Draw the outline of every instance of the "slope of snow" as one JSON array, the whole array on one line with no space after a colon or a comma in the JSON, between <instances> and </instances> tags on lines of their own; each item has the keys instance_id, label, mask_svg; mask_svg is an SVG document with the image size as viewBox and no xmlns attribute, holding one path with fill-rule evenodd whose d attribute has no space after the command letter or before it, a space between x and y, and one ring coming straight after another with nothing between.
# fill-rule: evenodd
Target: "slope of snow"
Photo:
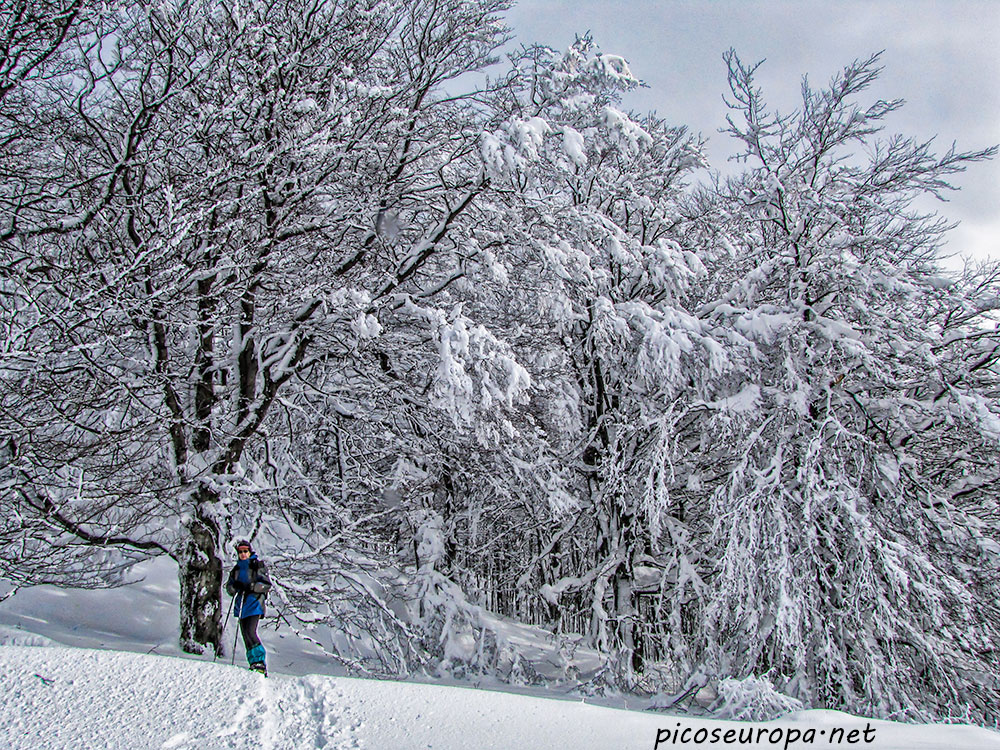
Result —
<instances>
[{"instance_id":1,"label":"slope of snow","mask_svg":"<svg viewBox=\"0 0 1000 750\"><path fill-rule=\"evenodd\" d=\"M177 646L177 573L169 562L157 561L138 568L143 580L112 591L64 590L49 586L28 587L0 603L0 748L155 748L164 750L246 748L274 749L351 748L464 750L468 748L610 750L686 747L749 747L796 748L856 745L884 750L1000 750L1000 734L976 727L954 725L922 726L876 721L831 711L803 711L770 723L752 724L610 708L574 700L552 700L541 688L528 695L451 686L366 680L333 675L338 671L322 650L283 627L261 631L269 653L270 679L246 671L240 647L234 661L182 655ZM741 732L753 731L753 742L739 742ZM678 741L679 733L687 730L687 742Z\"/></svg>"},{"instance_id":2,"label":"slope of snow","mask_svg":"<svg viewBox=\"0 0 1000 750\"><path fill-rule=\"evenodd\" d=\"M115 589L81 591L46 585L24 588L5 601L0 601L0 643L20 643L25 634L34 634L57 644L195 658L180 651L178 613L179 601L176 564L167 558L160 558L137 565L132 572L134 583ZM268 615L261 624L260 634L268 651L270 667L280 672L299 675L314 673L343 673L317 645L298 637L276 617L278 609L268 603ZM236 644L235 662L242 665L243 652L234 618L229 617L226 642L227 656L219 661L230 663L232 646Z\"/></svg>"},{"instance_id":3,"label":"slope of snow","mask_svg":"<svg viewBox=\"0 0 1000 750\"><path fill-rule=\"evenodd\" d=\"M581 750L654 747L659 730L686 727L724 730L749 726L763 728L762 741L749 746L782 748L784 741L770 742L778 728L785 739L790 729L817 729L815 745L830 745L823 737L834 728L871 730L872 746L882 750L932 748L1000 749L1000 736L983 729L963 726L924 727L861 719L837 712L807 711L769 724L749 725L618 710L584 704L454 687L319 676L259 676L241 668L152 655L40 646L0 646L0 746L7 748L133 748L195 749L432 748L443 750L534 748L574 748ZM661 748L696 745L661 742ZM806 747L800 740L788 747Z\"/></svg>"}]
</instances>

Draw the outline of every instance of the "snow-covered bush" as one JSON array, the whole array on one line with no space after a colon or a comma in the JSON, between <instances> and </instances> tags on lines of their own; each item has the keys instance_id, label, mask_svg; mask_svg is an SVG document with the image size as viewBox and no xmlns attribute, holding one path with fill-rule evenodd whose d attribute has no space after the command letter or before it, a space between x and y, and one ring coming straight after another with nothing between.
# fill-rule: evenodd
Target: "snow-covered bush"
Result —
<instances>
[{"instance_id":1,"label":"snow-covered bush","mask_svg":"<svg viewBox=\"0 0 1000 750\"><path fill-rule=\"evenodd\" d=\"M486 624L478 607L469 603L459 586L433 569L424 569L418 572L411 586L411 614L421 635L421 641L426 657L423 667L433 674L448 675L462 679L494 674L499 651L497 633Z\"/></svg>"},{"instance_id":2,"label":"snow-covered bush","mask_svg":"<svg viewBox=\"0 0 1000 750\"><path fill-rule=\"evenodd\" d=\"M769 721L793 711L803 710L804 706L800 701L782 694L776 690L768 678L751 675L742 679L726 678L719 681L716 688L717 698L709 709L721 718L739 721Z\"/></svg>"}]
</instances>

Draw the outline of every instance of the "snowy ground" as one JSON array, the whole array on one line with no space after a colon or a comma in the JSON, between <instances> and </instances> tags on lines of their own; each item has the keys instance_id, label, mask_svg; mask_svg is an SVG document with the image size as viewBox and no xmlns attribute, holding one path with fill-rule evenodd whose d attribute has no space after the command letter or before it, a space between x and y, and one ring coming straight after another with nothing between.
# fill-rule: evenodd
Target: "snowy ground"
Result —
<instances>
[{"instance_id":1,"label":"snowy ground","mask_svg":"<svg viewBox=\"0 0 1000 750\"><path fill-rule=\"evenodd\" d=\"M176 646L176 588L163 564L148 566L146 581L117 591L97 592L64 591L50 587L29 588L0 603L0 748L194 748L210 750L214 748L351 748L464 750L468 748L610 750L630 748L713 747L825 747L857 745L882 750L939 749L1000 750L1000 735L980 728L954 725L926 727L869 720L831 711L805 711L765 724L744 724L609 708L575 701L449 686L364 680L330 675L330 662L308 642L266 631L272 676L267 679L244 670L239 656L235 666L180 656Z\"/></svg>"}]
</instances>

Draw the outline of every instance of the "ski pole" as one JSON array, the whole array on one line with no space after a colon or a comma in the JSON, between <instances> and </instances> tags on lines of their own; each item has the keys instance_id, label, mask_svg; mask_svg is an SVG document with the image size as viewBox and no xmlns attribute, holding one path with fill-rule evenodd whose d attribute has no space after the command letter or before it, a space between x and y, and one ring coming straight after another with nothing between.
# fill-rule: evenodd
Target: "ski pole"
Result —
<instances>
[{"instance_id":1,"label":"ski pole","mask_svg":"<svg viewBox=\"0 0 1000 750\"><path fill-rule=\"evenodd\" d=\"M234 635L234 641L232 650L231 665L235 665L235 652L240 629L238 626Z\"/></svg>"},{"instance_id":2,"label":"ski pole","mask_svg":"<svg viewBox=\"0 0 1000 750\"><path fill-rule=\"evenodd\" d=\"M225 630L228 624L228 621L232 612L234 603L234 599L232 599L230 606L227 610L227 614L220 635L220 642L221 640L221 636L224 636ZM213 658L213 662L215 662L219 654L217 649L215 649L215 654Z\"/></svg>"},{"instance_id":3,"label":"ski pole","mask_svg":"<svg viewBox=\"0 0 1000 750\"><path fill-rule=\"evenodd\" d=\"M234 641L231 660L231 665L235 665L235 653L237 641L239 634L241 628L237 627L236 632L234 636ZM242 615L244 601L241 598L240 615ZM235 603L236 595L233 598L233 605L235 608Z\"/></svg>"}]
</instances>

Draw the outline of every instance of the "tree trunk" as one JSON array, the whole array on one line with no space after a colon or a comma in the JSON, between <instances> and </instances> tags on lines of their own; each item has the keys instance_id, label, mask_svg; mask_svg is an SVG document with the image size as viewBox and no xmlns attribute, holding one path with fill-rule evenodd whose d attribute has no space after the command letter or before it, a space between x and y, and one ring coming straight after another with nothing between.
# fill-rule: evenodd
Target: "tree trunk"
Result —
<instances>
[{"instance_id":1,"label":"tree trunk","mask_svg":"<svg viewBox=\"0 0 1000 750\"><path fill-rule=\"evenodd\" d=\"M198 491L196 508L185 524L185 533L178 558L180 593L180 645L183 652L199 654L204 653L206 646L211 646L217 656L223 656L221 602L222 570L222 560L220 556L220 528L217 520L203 510L219 500L211 490L204 488Z\"/></svg>"},{"instance_id":2,"label":"tree trunk","mask_svg":"<svg viewBox=\"0 0 1000 750\"><path fill-rule=\"evenodd\" d=\"M623 508L621 498L615 498L610 502L609 517L609 533L604 545L603 554L609 556L615 549L622 558L609 575L609 588L612 595L612 611L609 620L609 639L611 648L617 651L623 673L628 672L642 673L643 669L643 659L640 632L637 621L638 610L634 579L633 563L639 542L636 538L634 515Z\"/></svg>"},{"instance_id":3,"label":"tree trunk","mask_svg":"<svg viewBox=\"0 0 1000 750\"><path fill-rule=\"evenodd\" d=\"M620 652L622 669L638 673L643 673L643 656L640 632L637 621L638 611L633 575L628 564L624 562L616 570L612 578L614 597L614 616L611 621L612 625L612 641Z\"/></svg>"}]
</instances>

